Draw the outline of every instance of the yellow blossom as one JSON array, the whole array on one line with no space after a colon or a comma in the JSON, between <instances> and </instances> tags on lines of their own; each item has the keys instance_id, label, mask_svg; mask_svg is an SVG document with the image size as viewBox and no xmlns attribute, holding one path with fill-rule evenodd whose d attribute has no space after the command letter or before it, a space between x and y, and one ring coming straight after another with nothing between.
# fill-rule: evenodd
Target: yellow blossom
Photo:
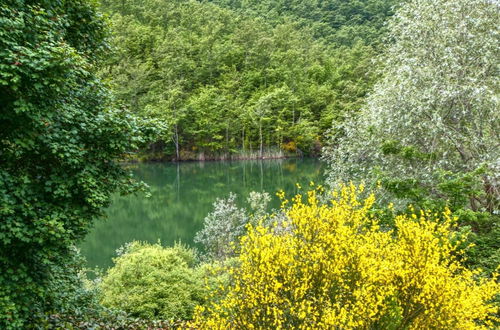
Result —
<instances>
[{"instance_id":1,"label":"yellow blossom","mask_svg":"<svg viewBox=\"0 0 500 330\"><path fill-rule=\"evenodd\" d=\"M380 329L395 328L416 329L486 329L494 324L498 309L491 301L499 291L498 275L491 279L479 278L479 272L465 269L458 261L455 227L456 222L448 209L438 215L430 212L395 217L395 230L385 230L369 212L376 198L372 195L361 201L358 197L363 188L358 188L351 184L332 194L330 202L322 205L317 199L318 189L308 192L305 200L300 194L294 197L290 206L284 210L287 220L281 223L279 231L262 225L249 226L247 235L242 238L238 266L233 269L231 284L226 288L227 294L204 309L197 309L193 326L202 329Z\"/></svg>"}]
</instances>

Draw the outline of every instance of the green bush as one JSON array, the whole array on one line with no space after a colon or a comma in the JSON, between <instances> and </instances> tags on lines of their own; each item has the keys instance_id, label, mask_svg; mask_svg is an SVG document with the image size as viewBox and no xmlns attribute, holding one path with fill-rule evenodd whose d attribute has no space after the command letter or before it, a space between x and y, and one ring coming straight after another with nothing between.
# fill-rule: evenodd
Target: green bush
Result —
<instances>
[{"instance_id":1,"label":"green bush","mask_svg":"<svg viewBox=\"0 0 500 330\"><path fill-rule=\"evenodd\" d=\"M64 287L54 285L56 292L52 291L55 275L61 271L71 273L72 246L77 245L109 204L111 195L117 191L128 192L144 185L134 183L128 172L118 162L126 154L148 143L147 135L162 125L148 126L145 120L134 118L121 109L113 108L108 90L99 77L97 68L107 46L105 21L94 0L55 1L37 0L0 0L0 329L22 329L28 326L38 326L35 316L52 313L54 308L63 307L74 298L60 292ZM63 275L56 280L66 281Z\"/></svg>"},{"instance_id":2,"label":"green bush","mask_svg":"<svg viewBox=\"0 0 500 330\"><path fill-rule=\"evenodd\" d=\"M149 319L162 319L167 320L176 319L191 319L195 306L202 303L206 294L202 274L199 268L194 268L194 251L178 244L173 247L164 248L159 244L153 244L134 242L127 246L121 254L114 260L115 266L110 269L104 277L100 287L102 291L102 304L108 307L120 309L134 316Z\"/></svg>"}]
</instances>

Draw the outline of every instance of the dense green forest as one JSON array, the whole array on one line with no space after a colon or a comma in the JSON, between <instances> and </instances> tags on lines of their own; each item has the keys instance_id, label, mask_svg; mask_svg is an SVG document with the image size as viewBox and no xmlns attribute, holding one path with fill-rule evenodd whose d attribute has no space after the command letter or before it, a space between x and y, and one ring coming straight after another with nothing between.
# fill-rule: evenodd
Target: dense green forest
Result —
<instances>
[{"instance_id":1,"label":"dense green forest","mask_svg":"<svg viewBox=\"0 0 500 330\"><path fill-rule=\"evenodd\" d=\"M288 16L278 16L269 20L254 12L254 5L228 4L229 10L210 3L193 1L104 1L104 7L112 19L114 52L103 69L104 76L110 79L118 100L129 107L134 113L160 119L169 125L170 130L153 148L162 146L167 157L181 159L192 159L269 156L280 155L282 151L318 155L333 121L342 121L344 117L359 109L363 98L373 85L374 79L372 61L376 50L370 44L380 37L381 17L386 18L390 12L388 3L383 2L372 4L373 16L367 8L360 9L358 3L352 3L352 8L317 8L319 21L324 20L335 12L346 16L351 11L358 11L373 18L378 23L363 19L346 21L345 26L378 31L376 39L371 33L362 34L350 43L333 43L324 38L317 38L312 25L299 21L296 16L310 12L308 8L293 8ZM341 17L335 17L328 25L341 31ZM257 9L266 9L263 2Z\"/></svg>"},{"instance_id":2,"label":"dense green forest","mask_svg":"<svg viewBox=\"0 0 500 330\"><path fill-rule=\"evenodd\" d=\"M274 328L321 329L494 329L500 327L500 191L499 4L489 0L346 1L290 0L241 1L147 0L0 0L0 328L10 329L270 329ZM85 262L77 248L95 223L102 218L115 193L148 192L146 184L136 181L124 162L131 159L193 160L278 157L321 154L327 168L325 183L275 192L281 207L269 211L271 194L251 191L247 196L213 196L214 202L194 240L204 247L200 250L179 243L169 247L145 242L131 242L117 249L113 267L98 272L94 282L87 278ZM149 203L159 208L169 206L154 198ZM197 208L195 199L184 207ZM265 177L260 163L261 186Z\"/></svg>"},{"instance_id":3,"label":"dense green forest","mask_svg":"<svg viewBox=\"0 0 500 330\"><path fill-rule=\"evenodd\" d=\"M382 35L386 32L385 24L388 18L393 14L395 7L399 5L401 1L389 0L352 1L334 0L330 1L270 0L259 1L223 0L212 0L208 2L215 3L223 7L232 9L245 16L262 17L274 26L290 20L310 29L316 39L323 39L326 43L336 46L352 46L358 42L370 45L378 44Z\"/></svg>"}]
</instances>

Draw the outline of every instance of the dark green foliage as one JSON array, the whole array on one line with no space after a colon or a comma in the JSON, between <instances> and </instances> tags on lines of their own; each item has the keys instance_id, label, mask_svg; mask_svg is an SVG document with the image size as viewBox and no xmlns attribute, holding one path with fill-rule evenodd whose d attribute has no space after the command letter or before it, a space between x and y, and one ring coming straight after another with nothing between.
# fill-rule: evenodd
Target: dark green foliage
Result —
<instances>
[{"instance_id":1,"label":"dark green foliage","mask_svg":"<svg viewBox=\"0 0 500 330\"><path fill-rule=\"evenodd\" d=\"M27 327L37 329L142 329L159 328L166 329L179 327L182 323L157 320L145 320L136 318L122 311L103 307L99 301L101 293L97 284L88 280L84 273L85 261L76 249L72 249L63 263L52 268L52 275L47 290L51 295L51 299L45 307L44 312L35 314Z\"/></svg>"},{"instance_id":2,"label":"dark green foliage","mask_svg":"<svg viewBox=\"0 0 500 330\"><path fill-rule=\"evenodd\" d=\"M43 313L36 313L27 328L44 329L142 329L163 329L176 328L182 326L182 322L178 322L163 320L151 320L141 319L120 310L107 308L100 304L100 298L102 293L99 289L99 280L92 282L87 279L84 271L86 260L72 247L70 253L62 263L52 268L51 278L47 287L50 297L46 302Z\"/></svg>"},{"instance_id":3,"label":"dark green foliage","mask_svg":"<svg viewBox=\"0 0 500 330\"><path fill-rule=\"evenodd\" d=\"M492 274L499 265L500 257L500 217L490 210L492 202L498 210L498 201L491 201L483 189L483 181L485 176L489 174L483 167L470 173L455 173L448 171L437 171L434 175L430 185L413 177L397 178L379 175L381 187L390 193L390 199L395 197L417 209L441 211L445 208L449 208L457 218L462 231L468 235L468 244L474 245L467 249L467 258L465 262L469 267L482 269L488 274ZM395 211L383 208L377 211L385 219L392 215ZM400 209L395 212L406 212Z\"/></svg>"},{"instance_id":4,"label":"dark green foliage","mask_svg":"<svg viewBox=\"0 0 500 330\"><path fill-rule=\"evenodd\" d=\"M500 218L498 217L488 217L492 228L490 231L484 232L472 233L469 238L470 243L475 244L467 252L467 258L466 264L471 267L478 267L485 271L487 274L491 274L495 272L500 264L500 227L499 229Z\"/></svg>"},{"instance_id":5,"label":"dark green foliage","mask_svg":"<svg viewBox=\"0 0 500 330\"><path fill-rule=\"evenodd\" d=\"M52 308L58 299L50 289L59 267L66 265L71 246L87 232L92 222L108 204L110 194L117 190L128 191L138 186L115 161L129 150L138 148L145 140L140 131L152 133L151 129L124 113L108 110L108 95L96 75L94 65L102 50L106 48L104 23L94 4L86 0L64 1L43 1L1 0L0 5L0 268L0 327L20 328L27 320Z\"/></svg>"},{"instance_id":6,"label":"dark green foliage","mask_svg":"<svg viewBox=\"0 0 500 330\"><path fill-rule=\"evenodd\" d=\"M378 42L384 31L384 23L393 13L393 7L399 4L399 0L332 0L328 1L306 0L209 0L209 1L251 16L263 17L277 25L287 19L299 21L301 25L310 26L317 38L324 38L327 42L337 45L346 45L351 46L360 41L369 44Z\"/></svg>"},{"instance_id":7,"label":"dark green foliage","mask_svg":"<svg viewBox=\"0 0 500 330\"><path fill-rule=\"evenodd\" d=\"M91 324L102 319L119 318L119 313L104 308L99 305L98 296L98 292L95 287L87 280L85 274L82 270L85 266L85 261L76 249L70 248L68 254L59 263L51 267L51 273L50 277L46 283L45 291L47 292L45 302L43 309L37 310L31 317L29 326L33 328L69 328L83 322Z\"/></svg>"},{"instance_id":8,"label":"dark green foliage","mask_svg":"<svg viewBox=\"0 0 500 330\"><path fill-rule=\"evenodd\" d=\"M360 42L348 47L332 48L324 42L315 39L310 28L289 20L274 25L261 18L254 18L205 2L170 0L165 1L153 0L107 0L102 3L110 14L114 32L113 44L116 48L103 74L111 79L119 100L141 115L150 115L170 124L170 133L164 137L167 152L175 158L205 158L209 155L230 155L240 151L264 157L264 150L281 150L286 143L292 146L288 151L302 153L318 153L323 141L325 131L331 127L332 122L341 120L351 112L359 109L363 98L374 82L371 60L374 53L373 48Z\"/></svg>"}]
</instances>

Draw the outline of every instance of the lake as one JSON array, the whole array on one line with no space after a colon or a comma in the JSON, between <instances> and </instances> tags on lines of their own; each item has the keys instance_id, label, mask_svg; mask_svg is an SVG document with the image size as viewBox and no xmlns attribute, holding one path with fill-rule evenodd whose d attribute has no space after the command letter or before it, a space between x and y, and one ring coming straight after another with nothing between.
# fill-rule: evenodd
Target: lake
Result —
<instances>
[{"instance_id":1,"label":"lake","mask_svg":"<svg viewBox=\"0 0 500 330\"><path fill-rule=\"evenodd\" d=\"M152 163L128 165L136 178L145 182L150 186L150 197L140 194L125 196L115 196L106 212L107 218L95 222L94 227L81 245L82 254L86 257L90 268L99 267L105 269L112 265L112 260L117 249L126 243L135 240L154 242L160 240L163 245L173 245L177 240L192 246L195 233L202 228L204 218L212 209L212 205L216 198L226 198L230 192L236 193L242 206L250 191L267 191L273 196L270 207L279 207L279 200L274 194L282 188L289 196L297 192L296 182L306 188L311 181L323 183L323 163L316 159L279 159L277 160L255 160L223 162Z\"/></svg>"}]
</instances>

